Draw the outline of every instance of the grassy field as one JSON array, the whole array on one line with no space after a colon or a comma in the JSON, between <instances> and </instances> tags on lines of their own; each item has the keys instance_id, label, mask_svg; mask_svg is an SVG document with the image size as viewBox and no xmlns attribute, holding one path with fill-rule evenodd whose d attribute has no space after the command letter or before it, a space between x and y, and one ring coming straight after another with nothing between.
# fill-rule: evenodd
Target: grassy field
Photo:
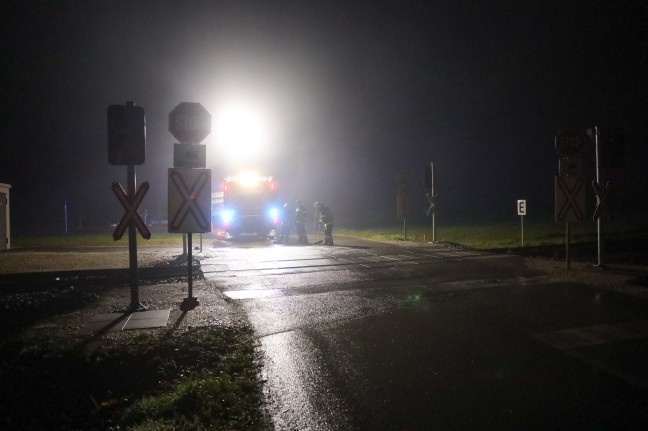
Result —
<instances>
[{"instance_id":1,"label":"grassy field","mask_svg":"<svg viewBox=\"0 0 648 431\"><path fill-rule=\"evenodd\" d=\"M523 231L524 239L522 244L522 232L521 223L445 226L447 225L436 225L436 242L448 242L458 244L477 249L488 249L509 248L525 246L547 246L564 244L566 239L566 228L565 224L543 223L533 223L525 222ZM606 239L611 240L620 240L648 236L648 221L635 220L628 222L605 222L603 229ZM400 241L404 239L403 225L383 228L367 229L336 229L336 233L363 237L378 240ZM594 242L597 240L597 228L594 222L570 224L571 244ZM408 226L406 232L406 240L419 242L432 241L432 230L430 226Z\"/></svg>"},{"instance_id":2,"label":"grassy field","mask_svg":"<svg viewBox=\"0 0 648 431\"><path fill-rule=\"evenodd\" d=\"M493 223L478 225L461 224L453 225L436 224L436 241L460 244L468 247L482 249L510 248L524 246L544 246L565 244L566 228L564 224L529 222L525 221L523 234L524 238L523 244L521 224L517 223ZM51 248L89 246L128 246L127 234L119 241L113 241L111 230L100 233L77 233L53 235L15 235L12 239L12 248ZM607 239L620 240L648 236L648 220L632 220L630 221L607 221L604 225L604 232ZM334 234L342 234L379 240L398 241L405 239L402 225L377 228L361 229L336 228ZM582 223L571 223L570 228L571 243L580 243L595 242L597 238L597 228L595 222L590 221ZM138 233L137 246L182 245L182 234L154 231L150 240L144 240ZM432 241L432 230L430 226L407 226L406 239L410 241L425 242ZM199 240L199 234L194 234L193 238L194 244ZM211 234L203 234L203 238L209 238Z\"/></svg>"}]
</instances>

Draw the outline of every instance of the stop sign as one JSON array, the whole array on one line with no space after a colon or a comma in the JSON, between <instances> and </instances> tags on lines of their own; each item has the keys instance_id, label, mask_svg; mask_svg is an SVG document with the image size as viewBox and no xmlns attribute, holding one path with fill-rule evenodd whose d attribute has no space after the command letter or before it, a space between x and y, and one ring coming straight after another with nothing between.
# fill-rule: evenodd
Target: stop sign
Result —
<instances>
[{"instance_id":1,"label":"stop sign","mask_svg":"<svg viewBox=\"0 0 648 431\"><path fill-rule=\"evenodd\" d=\"M584 140L582 134L579 130L570 128L565 128L560 130L559 130L555 138L555 147L558 152L565 157L572 157L577 155L584 149Z\"/></svg>"},{"instance_id":2,"label":"stop sign","mask_svg":"<svg viewBox=\"0 0 648 431\"><path fill-rule=\"evenodd\" d=\"M169 114L169 131L181 144L198 144L207 136L211 133L211 115L200 103L186 102L180 102Z\"/></svg>"}]
</instances>

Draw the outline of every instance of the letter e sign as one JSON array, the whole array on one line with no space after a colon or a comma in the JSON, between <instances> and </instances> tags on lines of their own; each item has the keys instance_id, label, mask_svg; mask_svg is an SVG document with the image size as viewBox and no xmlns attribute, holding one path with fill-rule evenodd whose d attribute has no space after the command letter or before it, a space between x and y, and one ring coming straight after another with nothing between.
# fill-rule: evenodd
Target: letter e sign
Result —
<instances>
[{"instance_id":1,"label":"letter e sign","mask_svg":"<svg viewBox=\"0 0 648 431\"><path fill-rule=\"evenodd\" d=\"M526 215L527 210L526 201L527 200L518 200L517 203L517 211L518 215Z\"/></svg>"}]
</instances>

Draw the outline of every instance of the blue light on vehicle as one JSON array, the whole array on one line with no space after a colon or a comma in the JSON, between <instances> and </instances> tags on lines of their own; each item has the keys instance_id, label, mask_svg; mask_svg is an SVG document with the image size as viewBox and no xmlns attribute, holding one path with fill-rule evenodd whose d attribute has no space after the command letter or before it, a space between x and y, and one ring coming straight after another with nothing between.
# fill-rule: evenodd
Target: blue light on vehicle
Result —
<instances>
[{"instance_id":1,"label":"blue light on vehicle","mask_svg":"<svg viewBox=\"0 0 648 431\"><path fill-rule=\"evenodd\" d=\"M230 209L225 209L221 211L221 216L222 222L226 225L227 225L232 222L232 221L234 217L234 211Z\"/></svg>"},{"instance_id":2,"label":"blue light on vehicle","mask_svg":"<svg viewBox=\"0 0 648 431\"><path fill-rule=\"evenodd\" d=\"M275 207L270 207L272 208L269 208L267 213L273 224L278 224L279 214L280 214L279 210Z\"/></svg>"}]
</instances>

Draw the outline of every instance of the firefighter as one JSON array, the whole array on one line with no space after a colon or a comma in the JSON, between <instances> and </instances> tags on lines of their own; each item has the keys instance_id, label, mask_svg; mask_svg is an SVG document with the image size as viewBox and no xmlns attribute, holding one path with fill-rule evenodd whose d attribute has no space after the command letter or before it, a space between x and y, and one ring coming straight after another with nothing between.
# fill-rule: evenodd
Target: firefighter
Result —
<instances>
[{"instance_id":1,"label":"firefighter","mask_svg":"<svg viewBox=\"0 0 648 431\"><path fill-rule=\"evenodd\" d=\"M314 207L319 213L319 221L324 227L324 245L327 245L334 246L332 234L334 219L332 214L329 208L319 202L315 202Z\"/></svg>"},{"instance_id":2,"label":"firefighter","mask_svg":"<svg viewBox=\"0 0 648 431\"><path fill-rule=\"evenodd\" d=\"M289 239L291 217L289 205L288 203L284 203L281 215L281 231L280 242L284 242L283 243L288 245Z\"/></svg>"},{"instance_id":3,"label":"firefighter","mask_svg":"<svg viewBox=\"0 0 648 431\"><path fill-rule=\"evenodd\" d=\"M302 204L300 200L297 200L296 203L295 215L294 222L296 229L298 237L298 244L308 244L308 240L306 234L306 230L305 226L307 213L305 208Z\"/></svg>"}]
</instances>

